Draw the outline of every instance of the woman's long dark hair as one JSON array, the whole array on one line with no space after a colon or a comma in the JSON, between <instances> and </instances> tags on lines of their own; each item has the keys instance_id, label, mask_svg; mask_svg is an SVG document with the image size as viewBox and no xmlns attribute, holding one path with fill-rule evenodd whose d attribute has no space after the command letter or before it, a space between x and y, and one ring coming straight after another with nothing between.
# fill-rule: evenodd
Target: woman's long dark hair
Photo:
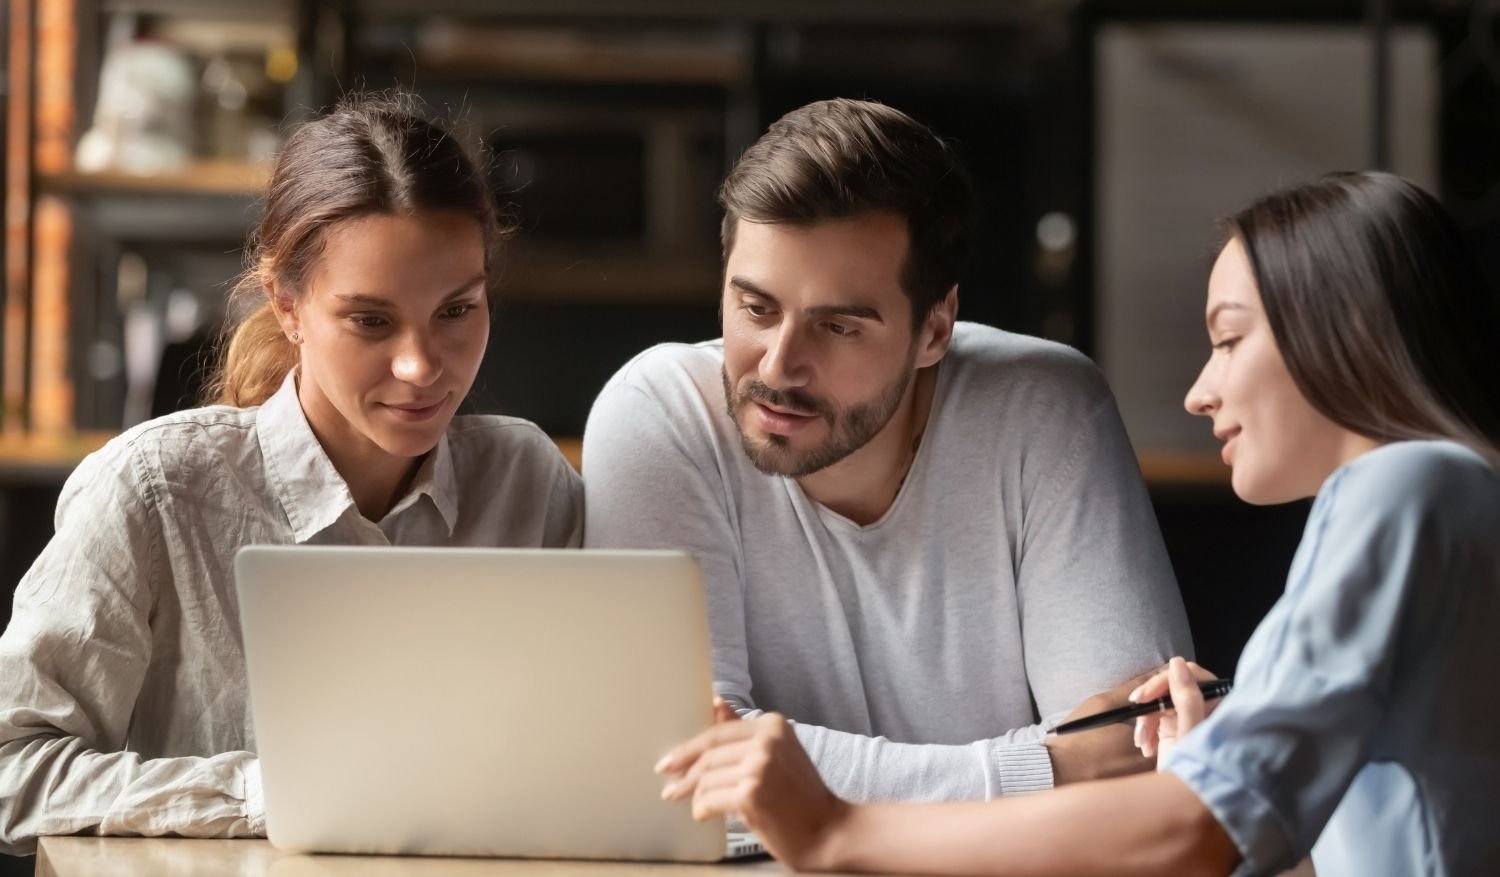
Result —
<instances>
[{"instance_id":1,"label":"woman's long dark hair","mask_svg":"<svg viewBox=\"0 0 1500 877\"><path fill-rule=\"evenodd\" d=\"M1243 242L1270 326L1294 382L1316 410L1344 428L1378 441L1441 437L1466 444L1500 469L1500 362L1496 348L1500 303L1485 281L1454 220L1431 194L1391 173L1338 173L1266 196L1227 221L1228 235Z\"/></svg>"}]
</instances>

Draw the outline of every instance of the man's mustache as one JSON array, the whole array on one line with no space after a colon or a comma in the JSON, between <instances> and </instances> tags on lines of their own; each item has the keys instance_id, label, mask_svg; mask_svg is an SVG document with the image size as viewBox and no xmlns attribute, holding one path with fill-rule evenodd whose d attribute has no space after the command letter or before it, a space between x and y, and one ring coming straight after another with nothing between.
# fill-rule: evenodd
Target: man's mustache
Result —
<instances>
[{"instance_id":1,"label":"man's mustache","mask_svg":"<svg viewBox=\"0 0 1500 877\"><path fill-rule=\"evenodd\" d=\"M742 400L754 400L785 409L789 409L800 415L819 415L826 416L828 410L826 404L820 400L800 390L777 390L755 379L743 385L740 395Z\"/></svg>"}]
</instances>

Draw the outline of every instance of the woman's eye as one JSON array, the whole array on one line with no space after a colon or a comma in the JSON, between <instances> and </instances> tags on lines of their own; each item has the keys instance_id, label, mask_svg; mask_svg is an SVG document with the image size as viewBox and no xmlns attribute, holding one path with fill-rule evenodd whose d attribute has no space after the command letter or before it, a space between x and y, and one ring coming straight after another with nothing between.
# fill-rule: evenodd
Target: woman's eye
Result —
<instances>
[{"instance_id":1,"label":"woman's eye","mask_svg":"<svg viewBox=\"0 0 1500 877\"><path fill-rule=\"evenodd\" d=\"M477 306L473 304L463 304L451 307L443 311L441 316L446 319L458 319L465 316L474 310Z\"/></svg>"},{"instance_id":2,"label":"woman's eye","mask_svg":"<svg viewBox=\"0 0 1500 877\"><path fill-rule=\"evenodd\" d=\"M384 317L373 315L353 315L349 319L361 328L368 329L372 329L384 327L387 323Z\"/></svg>"},{"instance_id":3,"label":"woman's eye","mask_svg":"<svg viewBox=\"0 0 1500 877\"><path fill-rule=\"evenodd\" d=\"M1232 350L1239 340L1238 338L1226 338L1212 345L1212 349L1217 350L1222 350L1226 352Z\"/></svg>"}]
</instances>

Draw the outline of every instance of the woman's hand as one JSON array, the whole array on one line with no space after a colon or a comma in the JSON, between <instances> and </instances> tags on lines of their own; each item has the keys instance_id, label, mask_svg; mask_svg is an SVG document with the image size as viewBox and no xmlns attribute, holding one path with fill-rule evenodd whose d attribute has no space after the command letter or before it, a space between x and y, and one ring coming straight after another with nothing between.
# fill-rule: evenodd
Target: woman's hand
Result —
<instances>
[{"instance_id":1,"label":"woman's hand","mask_svg":"<svg viewBox=\"0 0 1500 877\"><path fill-rule=\"evenodd\" d=\"M1129 701L1142 702L1160 698L1170 693L1175 708L1137 718L1135 729L1135 744L1146 757L1157 756L1159 765L1182 737L1207 717L1217 705L1217 701L1211 704L1205 701L1197 683L1217 678L1214 674L1194 663L1175 656L1166 669L1157 674L1130 693Z\"/></svg>"},{"instance_id":2,"label":"woman's hand","mask_svg":"<svg viewBox=\"0 0 1500 877\"><path fill-rule=\"evenodd\" d=\"M725 703L716 699L716 725L671 751L656 766L657 772L673 777L661 794L665 801L691 797L694 819L735 814L752 830L772 855L796 870L830 867L830 844L854 808L828 791L785 717L771 712L752 720L740 721Z\"/></svg>"}]
</instances>

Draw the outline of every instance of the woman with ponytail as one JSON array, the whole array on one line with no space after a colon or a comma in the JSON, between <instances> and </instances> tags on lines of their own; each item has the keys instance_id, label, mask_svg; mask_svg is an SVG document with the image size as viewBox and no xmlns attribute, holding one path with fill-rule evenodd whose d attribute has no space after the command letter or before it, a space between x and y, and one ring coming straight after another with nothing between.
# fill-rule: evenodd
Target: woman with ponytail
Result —
<instances>
[{"instance_id":1,"label":"woman with ponytail","mask_svg":"<svg viewBox=\"0 0 1500 877\"><path fill-rule=\"evenodd\" d=\"M0 641L0 852L29 853L40 835L80 833L242 838L264 834L264 819L231 570L234 554L243 544L328 544L470 546L576 546L581 530L581 482L546 435L526 421L500 416L454 416L476 376L488 339L501 228L481 168L449 132L425 120L401 98L355 97L295 132L277 161L236 301L248 315L227 339L206 407L169 415L130 430L84 461L66 484L56 512L56 534L18 587L12 621Z\"/></svg>"}]
</instances>

